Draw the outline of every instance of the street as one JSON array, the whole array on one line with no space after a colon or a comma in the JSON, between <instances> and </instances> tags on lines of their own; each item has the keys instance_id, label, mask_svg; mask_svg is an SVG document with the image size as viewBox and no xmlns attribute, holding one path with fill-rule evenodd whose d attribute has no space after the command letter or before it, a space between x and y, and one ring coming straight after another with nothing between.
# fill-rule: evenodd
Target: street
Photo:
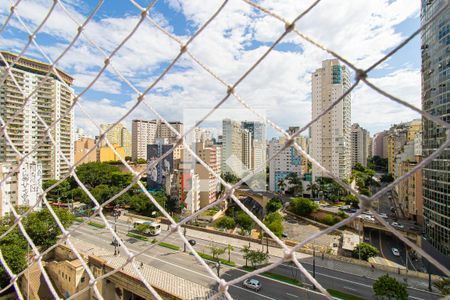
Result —
<instances>
[{"instance_id":1,"label":"street","mask_svg":"<svg viewBox=\"0 0 450 300\"><path fill-rule=\"evenodd\" d=\"M144 257L143 262L202 285L214 288L215 282L205 270L193 257L186 254L160 247L154 247L151 251L152 256L147 253L139 256L138 260ZM357 295L366 299L372 298L372 285L375 279L357 273L345 272L338 266L332 264L328 261L317 257L316 262L316 278L326 289L330 288ZM257 276L263 287L259 293L242 288L241 284L232 287L230 291L235 299L248 299L250 292L255 298L284 299L295 298L302 295L306 296L306 291L295 286L264 277ZM83 226L73 236L110 249L113 253L113 248L110 244L112 239L108 230L95 228L90 226ZM119 220L117 226L118 233L131 251L138 251L150 244L125 236L131 226ZM294 266L286 263L270 271L275 273L298 279L309 285L303 274ZM187 238L196 240L196 250L206 253L210 253L209 247L213 244L217 246L227 246L224 244L220 245L217 240L205 239L190 235L193 230L188 230ZM438 295L420 289L410 288L408 292L412 299L439 299ZM235 268L221 266L221 277L227 280L241 276L245 271ZM245 261L242 257L239 247L234 245L234 249L231 253L231 260L240 265L245 265ZM312 257L306 255L300 260L305 268L312 274ZM175 245L182 246L181 238L176 235L171 235L166 241ZM313 294L309 291L309 297L313 300L312 295L318 299L324 298L319 294ZM163 230L160 236L165 236L167 227L163 225ZM278 258L272 255L271 262ZM255 244L251 248L262 246ZM227 252L221 258L227 258Z\"/></svg>"}]
</instances>

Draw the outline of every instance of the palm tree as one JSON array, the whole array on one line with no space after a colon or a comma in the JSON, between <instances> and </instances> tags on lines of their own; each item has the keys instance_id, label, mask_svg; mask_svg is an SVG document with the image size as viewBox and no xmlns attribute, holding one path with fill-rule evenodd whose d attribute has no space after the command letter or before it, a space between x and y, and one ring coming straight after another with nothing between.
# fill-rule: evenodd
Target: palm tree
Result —
<instances>
[{"instance_id":1,"label":"palm tree","mask_svg":"<svg viewBox=\"0 0 450 300\"><path fill-rule=\"evenodd\" d=\"M301 194L303 191L302 181L301 180L297 173L293 172L292 172L288 174L285 179L287 180L290 186L289 190L291 194L296 195Z\"/></svg>"},{"instance_id":2,"label":"palm tree","mask_svg":"<svg viewBox=\"0 0 450 300\"><path fill-rule=\"evenodd\" d=\"M280 179L278 182L278 186L279 192L280 190L283 195L285 192L286 184L284 180L285 179Z\"/></svg>"},{"instance_id":3,"label":"palm tree","mask_svg":"<svg viewBox=\"0 0 450 300\"><path fill-rule=\"evenodd\" d=\"M307 186L307 190L310 191L311 191L312 197L312 198L316 198L317 193L320 191L320 188L318 184L316 183L311 183Z\"/></svg>"},{"instance_id":4,"label":"palm tree","mask_svg":"<svg viewBox=\"0 0 450 300\"><path fill-rule=\"evenodd\" d=\"M232 250L233 252L234 248L231 244L227 244L226 248L228 252L228 262L230 262L230 258L231 252Z\"/></svg>"}]
</instances>

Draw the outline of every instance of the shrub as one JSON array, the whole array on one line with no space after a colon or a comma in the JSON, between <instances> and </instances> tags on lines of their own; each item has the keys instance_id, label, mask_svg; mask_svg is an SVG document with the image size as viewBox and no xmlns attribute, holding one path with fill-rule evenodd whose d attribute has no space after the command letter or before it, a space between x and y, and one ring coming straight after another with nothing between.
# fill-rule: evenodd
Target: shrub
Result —
<instances>
[{"instance_id":1,"label":"shrub","mask_svg":"<svg viewBox=\"0 0 450 300\"><path fill-rule=\"evenodd\" d=\"M161 242L159 243L158 244L158 245L163 247L178 251L179 249L180 251L180 247L169 243Z\"/></svg>"},{"instance_id":2,"label":"shrub","mask_svg":"<svg viewBox=\"0 0 450 300\"><path fill-rule=\"evenodd\" d=\"M237 224L244 230L248 232L251 231L255 224L251 217L244 212L243 211L239 211L235 219Z\"/></svg>"},{"instance_id":3,"label":"shrub","mask_svg":"<svg viewBox=\"0 0 450 300\"><path fill-rule=\"evenodd\" d=\"M338 216L343 219L347 218L348 217L348 213L347 215L346 213L342 211L338 211L337 213L337 217Z\"/></svg>"},{"instance_id":4,"label":"shrub","mask_svg":"<svg viewBox=\"0 0 450 300\"><path fill-rule=\"evenodd\" d=\"M280 213L276 212L272 212L272 213L267 214L264 220L264 224L276 235L279 237L281 236L284 230L283 223L282 225L283 219Z\"/></svg>"},{"instance_id":5,"label":"shrub","mask_svg":"<svg viewBox=\"0 0 450 300\"><path fill-rule=\"evenodd\" d=\"M362 260L366 260L366 261L371 257L373 257L379 254L379 250L373 246L369 244L362 242L355 247L352 253L352 256L355 258L359 258L360 256Z\"/></svg>"},{"instance_id":6,"label":"shrub","mask_svg":"<svg viewBox=\"0 0 450 300\"><path fill-rule=\"evenodd\" d=\"M331 226L339 222L340 220L341 219L332 214L326 214L324 218L322 220L323 223Z\"/></svg>"},{"instance_id":7,"label":"shrub","mask_svg":"<svg viewBox=\"0 0 450 300\"><path fill-rule=\"evenodd\" d=\"M277 198L273 198L267 203L266 208L267 213L273 212L277 211L283 207L281 200Z\"/></svg>"},{"instance_id":8,"label":"shrub","mask_svg":"<svg viewBox=\"0 0 450 300\"><path fill-rule=\"evenodd\" d=\"M235 228L236 224L236 223L234 219L230 217L225 216L216 220L213 225L217 228L230 229L231 229Z\"/></svg>"},{"instance_id":9,"label":"shrub","mask_svg":"<svg viewBox=\"0 0 450 300\"><path fill-rule=\"evenodd\" d=\"M319 206L315 203L307 198L300 197L298 198L293 198L290 203L290 210L294 213L301 216L307 216L314 212L318 210Z\"/></svg>"},{"instance_id":10,"label":"shrub","mask_svg":"<svg viewBox=\"0 0 450 300\"><path fill-rule=\"evenodd\" d=\"M147 237L132 233L127 233L127 236L141 240L146 241L148 240Z\"/></svg>"}]
</instances>

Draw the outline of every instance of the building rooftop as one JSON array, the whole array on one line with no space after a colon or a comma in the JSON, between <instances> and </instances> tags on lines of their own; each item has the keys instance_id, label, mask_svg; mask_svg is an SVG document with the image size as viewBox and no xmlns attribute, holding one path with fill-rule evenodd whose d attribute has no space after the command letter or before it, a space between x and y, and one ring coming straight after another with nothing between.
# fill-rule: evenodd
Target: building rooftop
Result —
<instances>
[{"instance_id":1,"label":"building rooftop","mask_svg":"<svg viewBox=\"0 0 450 300\"><path fill-rule=\"evenodd\" d=\"M44 76L49 72L51 77L58 80L56 73L50 68L50 64L39 61L38 60L26 57L22 57L14 64L13 68L14 68L29 72ZM59 76L70 86L73 82L74 78L69 75L61 70L57 68L55 68ZM9 64L13 63L18 56L19 55L8 51L0 51ZM2 61L0 61L0 65L6 64Z\"/></svg>"}]
</instances>

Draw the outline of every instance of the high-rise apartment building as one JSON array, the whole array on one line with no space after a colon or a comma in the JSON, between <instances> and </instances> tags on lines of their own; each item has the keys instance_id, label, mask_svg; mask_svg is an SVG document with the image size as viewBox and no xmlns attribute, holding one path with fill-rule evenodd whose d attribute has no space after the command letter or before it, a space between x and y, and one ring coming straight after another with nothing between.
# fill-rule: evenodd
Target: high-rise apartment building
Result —
<instances>
[{"instance_id":1,"label":"high-rise apartment building","mask_svg":"<svg viewBox=\"0 0 450 300\"><path fill-rule=\"evenodd\" d=\"M28 156L42 166L42 180L58 179L68 173L70 168L59 154L62 153L72 165L74 160L74 125L73 121L74 117L73 110L70 109L73 101L73 91L69 86L73 83L73 78L62 71L56 70L64 82L60 81L51 69L50 65L33 59L22 57L14 64L11 70L21 88L27 95L32 93L37 87L37 91L30 97L26 105L22 108L25 102L24 97L10 76L7 76L5 81L0 87L0 114L4 121L9 120L8 133L17 150L24 154L29 153L37 146L37 151ZM6 140L3 137L0 141L0 162L15 163L18 157ZM47 125L55 124L50 131L56 147L52 144L45 131L45 127L34 112L38 113ZM9 52L1 51L7 62L12 64L17 55ZM5 63L0 61L0 77L4 76L6 72ZM21 110L17 115L13 116L17 109ZM44 77L49 71L51 76ZM60 121L56 122L60 117Z\"/></svg>"},{"instance_id":2,"label":"high-rise apartment building","mask_svg":"<svg viewBox=\"0 0 450 300\"><path fill-rule=\"evenodd\" d=\"M370 146L371 141L370 134L367 130L363 128L358 124L354 122L351 129L352 130L351 135L351 156L352 168L357 163L359 163L365 167L367 167L367 161L369 156L370 150L369 152Z\"/></svg>"},{"instance_id":3,"label":"high-rise apartment building","mask_svg":"<svg viewBox=\"0 0 450 300\"><path fill-rule=\"evenodd\" d=\"M202 208L216 200L216 196L218 189L218 181L214 174L210 172L207 168L198 162L197 162L195 166L195 173L198 174L199 178L200 187L199 191L200 208ZM218 146L203 142L197 142L195 148L196 153L200 159L204 161L216 174L220 174L220 153L218 153Z\"/></svg>"},{"instance_id":4,"label":"high-rise apartment building","mask_svg":"<svg viewBox=\"0 0 450 300\"><path fill-rule=\"evenodd\" d=\"M222 154L221 169L223 173L229 173L234 174L239 177L243 175L245 171L251 168L250 159L251 151L251 133L247 130L242 128L240 122L235 121L228 119L224 119L222 123Z\"/></svg>"},{"instance_id":5,"label":"high-rise apartment building","mask_svg":"<svg viewBox=\"0 0 450 300\"><path fill-rule=\"evenodd\" d=\"M147 144L155 144L157 136L158 128L158 124L157 120L132 120L132 160L136 161L139 159L147 159Z\"/></svg>"},{"instance_id":6,"label":"high-rise apartment building","mask_svg":"<svg viewBox=\"0 0 450 300\"><path fill-rule=\"evenodd\" d=\"M422 67L422 110L439 117L446 122L450 122L449 106L450 100L449 96L450 86L448 79L448 73L450 69L448 49L450 36L449 35L450 9L446 10L424 28L421 33ZM423 189L425 228L426 243L439 252L446 258L446 266L450 267L450 222L450 147L446 149L440 156L423 168ZM428 120L423 117L423 157L427 157L446 141L446 134L445 129ZM422 0L421 19L423 24L429 20L449 2L445 0L436 0L432 1Z\"/></svg>"},{"instance_id":7,"label":"high-rise apartment building","mask_svg":"<svg viewBox=\"0 0 450 300\"><path fill-rule=\"evenodd\" d=\"M387 131L381 131L383 132L379 132L374 135L372 145L372 155L374 156L378 156L381 158L387 158L387 154L384 150L384 138L387 134Z\"/></svg>"},{"instance_id":8,"label":"high-rise apartment building","mask_svg":"<svg viewBox=\"0 0 450 300\"><path fill-rule=\"evenodd\" d=\"M310 148L311 154L319 163L333 174L342 179L348 178L351 173L351 96L347 95L329 112L323 116L311 126L311 137L312 139ZM315 118L348 90L351 84L348 69L344 66L336 59L322 61L322 68L317 69L312 76L312 118ZM313 165L313 178L325 176L320 169Z\"/></svg>"},{"instance_id":9,"label":"high-rise apartment building","mask_svg":"<svg viewBox=\"0 0 450 300\"><path fill-rule=\"evenodd\" d=\"M131 135L129 130L121 123L118 124L116 124L110 131L109 130L106 136L108 140L111 144L116 144L120 146L124 149L125 153L125 156L131 156L132 151L131 142ZM103 131L105 131L113 125L111 124L101 124L100 126ZM106 145L106 143L102 141L102 145Z\"/></svg>"},{"instance_id":10,"label":"high-rise apartment building","mask_svg":"<svg viewBox=\"0 0 450 300\"><path fill-rule=\"evenodd\" d=\"M133 161L140 159L147 159L147 144L155 144L157 138L165 139L170 144L174 144L176 141L176 134L172 132L168 126L164 122L160 120L132 120L132 157ZM177 122L168 122L174 129L183 134L183 123L175 121Z\"/></svg>"},{"instance_id":11,"label":"high-rise apartment building","mask_svg":"<svg viewBox=\"0 0 450 300\"><path fill-rule=\"evenodd\" d=\"M261 122L249 121L243 121L241 124L242 128L246 130L250 133L251 137L251 152L249 164L251 169L255 170L261 168L263 168L266 164L266 131L265 124Z\"/></svg>"},{"instance_id":12,"label":"high-rise apartment building","mask_svg":"<svg viewBox=\"0 0 450 300\"><path fill-rule=\"evenodd\" d=\"M269 161L269 190L275 192L281 192L280 187L280 181L282 181L291 173L296 173L300 179L306 164L307 163L294 147L290 146L279 153L273 159ZM279 139L273 139L269 142L268 147L268 156L271 157L280 151L285 144L286 140L284 137ZM284 184L288 184L285 181Z\"/></svg>"}]
</instances>

